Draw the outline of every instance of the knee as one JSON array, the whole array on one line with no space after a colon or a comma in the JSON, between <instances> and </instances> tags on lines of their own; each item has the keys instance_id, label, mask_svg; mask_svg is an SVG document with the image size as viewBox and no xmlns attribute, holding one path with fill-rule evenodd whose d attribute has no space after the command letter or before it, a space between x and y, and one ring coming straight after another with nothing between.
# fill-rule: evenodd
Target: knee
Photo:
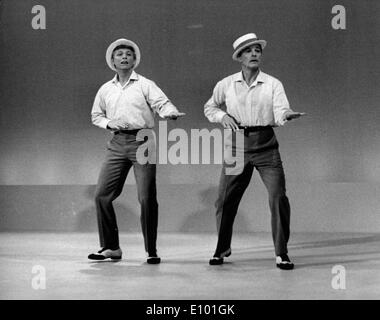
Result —
<instances>
[{"instance_id":1,"label":"knee","mask_svg":"<svg viewBox=\"0 0 380 320\"><path fill-rule=\"evenodd\" d=\"M157 204L157 199L155 194L154 194L145 193L138 196L138 200L141 205L148 205Z\"/></svg>"},{"instance_id":2,"label":"knee","mask_svg":"<svg viewBox=\"0 0 380 320\"><path fill-rule=\"evenodd\" d=\"M269 197L270 201L286 201L288 200L285 189L281 188L276 188L278 189L270 190L269 193Z\"/></svg>"},{"instance_id":3,"label":"knee","mask_svg":"<svg viewBox=\"0 0 380 320\"><path fill-rule=\"evenodd\" d=\"M108 193L107 193L105 189L101 188L97 188L95 192L94 198L96 203L100 203L109 201L110 199L110 197Z\"/></svg>"}]
</instances>

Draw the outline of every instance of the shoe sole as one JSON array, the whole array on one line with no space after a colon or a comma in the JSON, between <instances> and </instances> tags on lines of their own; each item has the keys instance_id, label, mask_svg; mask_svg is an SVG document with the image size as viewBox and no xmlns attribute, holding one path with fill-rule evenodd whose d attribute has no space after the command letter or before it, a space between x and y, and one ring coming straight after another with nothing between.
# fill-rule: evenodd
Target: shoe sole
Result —
<instances>
[{"instance_id":1,"label":"shoe sole","mask_svg":"<svg viewBox=\"0 0 380 320\"><path fill-rule=\"evenodd\" d=\"M282 270L290 270L294 269L294 265L292 264L276 264L277 268L281 269Z\"/></svg>"},{"instance_id":2,"label":"shoe sole","mask_svg":"<svg viewBox=\"0 0 380 320\"><path fill-rule=\"evenodd\" d=\"M120 260L123 258L121 256L118 256L114 257L109 257L113 260Z\"/></svg>"},{"instance_id":3,"label":"shoe sole","mask_svg":"<svg viewBox=\"0 0 380 320\"><path fill-rule=\"evenodd\" d=\"M209 262L210 265L222 265L224 263L224 259L222 258L218 259L210 259Z\"/></svg>"},{"instance_id":4,"label":"shoe sole","mask_svg":"<svg viewBox=\"0 0 380 320\"><path fill-rule=\"evenodd\" d=\"M91 260L98 261L102 261L107 259L116 260L121 260L122 258L122 256L105 257L100 255L100 256L95 255L91 256L92 255L88 256L88 259Z\"/></svg>"}]
</instances>

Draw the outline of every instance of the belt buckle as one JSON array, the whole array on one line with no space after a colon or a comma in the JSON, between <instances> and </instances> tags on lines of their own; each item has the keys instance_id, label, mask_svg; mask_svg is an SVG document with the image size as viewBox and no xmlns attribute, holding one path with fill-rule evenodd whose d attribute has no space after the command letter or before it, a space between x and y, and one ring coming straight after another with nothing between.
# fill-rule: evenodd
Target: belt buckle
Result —
<instances>
[{"instance_id":1,"label":"belt buckle","mask_svg":"<svg viewBox=\"0 0 380 320\"><path fill-rule=\"evenodd\" d=\"M249 130L248 131L249 127L248 126L244 126L242 127L244 131L243 131L245 136L248 136Z\"/></svg>"}]
</instances>

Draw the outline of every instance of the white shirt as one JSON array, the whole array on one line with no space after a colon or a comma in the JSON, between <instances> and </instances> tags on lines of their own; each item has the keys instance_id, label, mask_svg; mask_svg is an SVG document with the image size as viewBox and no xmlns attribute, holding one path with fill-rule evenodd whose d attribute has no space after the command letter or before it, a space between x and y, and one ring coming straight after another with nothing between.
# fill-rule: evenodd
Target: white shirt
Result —
<instances>
[{"instance_id":1,"label":"white shirt","mask_svg":"<svg viewBox=\"0 0 380 320\"><path fill-rule=\"evenodd\" d=\"M162 118L173 111L178 112L177 108L174 106L163 92L154 82L140 75L133 71L128 81L125 85L121 86L116 76L111 80L102 85L98 91L95 98L92 109L91 114L93 124L102 128L106 129L109 121L116 119L120 119L124 120L129 124L128 129L154 128L154 112L157 112Z\"/></svg>"},{"instance_id":2,"label":"white shirt","mask_svg":"<svg viewBox=\"0 0 380 320\"><path fill-rule=\"evenodd\" d=\"M218 82L214 89L213 94L204 107L204 112L209 121L214 122L220 122L226 113L220 109L225 105L227 113L233 117L242 126L277 126L282 125L286 122L285 118L285 114L291 111L282 83L277 79L261 71L260 71L255 80L249 87L246 83L241 72L229 76Z\"/></svg>"}]
</instances>

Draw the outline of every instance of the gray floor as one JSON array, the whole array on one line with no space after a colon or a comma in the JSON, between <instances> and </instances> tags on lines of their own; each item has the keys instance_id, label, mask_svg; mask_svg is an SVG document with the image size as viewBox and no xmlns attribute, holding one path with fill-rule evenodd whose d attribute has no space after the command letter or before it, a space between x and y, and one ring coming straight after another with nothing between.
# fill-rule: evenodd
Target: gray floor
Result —
<instances>
[{"instance_id":1,"label":"gray floor","mask_svg":"<svg viewBox=\"0 0 380 320\"><path fill-rule=\"evenodd\" d=\"M97 249L98 238L96 233L2 233L0 235L0 299L112 299L143 300L160 299L169 300L186 299L212 300L229 299L247 300L278 299L333 299L380 299L380 234L353 234L349 233L331 234L318 233L312 234L292 234L288 250L297 267L292 271L282 271L276 268L274 262L272 241L269 233L234 234L232 249L232 254L223 266L208 266L208 260L212 255L217 237L211 233L190 234L182 233L159 233L158 246L163 262L159 265L146 265L141 233L120 234L120 242L124 253L121 262L91 262L87 260L88 253ZM345 270L345 289L334 289L332 285L333 279L337 275L332 272L335 265L342 265ZM41 280L44 270L46 277L45 289Z\"/></svg>"}]
</instances>

